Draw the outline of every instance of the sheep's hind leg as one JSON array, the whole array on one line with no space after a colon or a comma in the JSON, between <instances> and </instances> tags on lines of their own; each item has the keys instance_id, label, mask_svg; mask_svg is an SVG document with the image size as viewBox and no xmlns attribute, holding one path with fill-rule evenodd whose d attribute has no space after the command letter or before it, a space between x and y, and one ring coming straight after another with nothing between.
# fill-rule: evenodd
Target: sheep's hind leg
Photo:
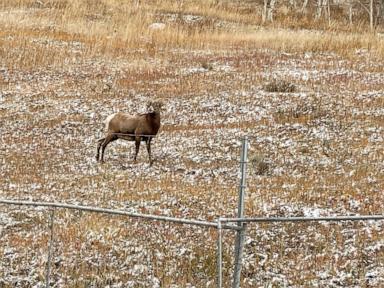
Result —
<instances>
[{"instance_id":1,"label":"sheep's hind leg","mask_svg":"<svg viewBox=\"0 0 384 288\"><path fill-rule=\"evenodd\" d=\"M101 157L100 162L104 162L104 152L106 148L106 147L109 143L114 141L118 139L118 137L117 136L112 134L113 135L108 135L105 139L101 145L101 149L102 149L101 153Z\"/></svg>"},{"instance_id":2,"label":"sheep's hind leg","mask_svg":"<svg viewBox=\"0 0 384 288\"><path fill-rule=\"evenodd\" d=\"M102 138L97 141L98 143L97 148L96 161L99 161L100 149L102 144L105 139L106 138Z\"/></svg>"},{"instance_id":3,"label":"sheep's hind leg","mask_svg":"<svg viewBox=\"0 0 384 288\"><path fill-rule=\"evenodd\" d=\"M134 162L138 161L137 160L137 156L139 152L140 146L141 137L135 137L135 151Z\"/></svg>"},{"instance_id":4,"label":"sheep's hind leg","mask_svg":"<svg viewBox=\"0 0 384 288\"><path fill-rule=\"evenodd\" d=\"M147 150L149 159L150 166L152 166L153 162L151 156L151 142L152 138L148 138L146 141Z\"/></svg>"}]
</instances>

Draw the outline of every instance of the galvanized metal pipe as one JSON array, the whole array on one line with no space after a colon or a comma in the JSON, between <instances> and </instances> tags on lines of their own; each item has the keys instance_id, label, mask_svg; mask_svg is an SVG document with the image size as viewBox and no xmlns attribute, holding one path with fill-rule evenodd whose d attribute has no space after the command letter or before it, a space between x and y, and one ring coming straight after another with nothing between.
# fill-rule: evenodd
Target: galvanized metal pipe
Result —
<instances>
[{"instance_id":1,"label":"galvanized metal pipe","mask_svg":"<svg viewBox=\"0 0 384 288\"><path fill-rule=\"evenodd\" d=\"M245 137L242 140L241 161L240 160L241 177L239 189L238 213L238 218L242 218L244 214L244 206L246 182L247 165L248 149L248 139L249 138Z\"/></svg>"},{"instance_id":2,"label":"galvanized metal pipe","mask_svg":"<svg viewBox=\"0 0 384 288\"><path fill-rule=\"evenodd\" d=\"M242 263L243 248L244 244L245 234L245 224L241 222L236 223L240 229L237 232L235 243L235 258L232 288L236 288L240 287L240 283ZM241 161L240 162L241 178L239 188L238 213L238 218L242 218L244 215L245 200L246 178L247 159L248 149L248 138L244 137L242 140Z\"/></svg>"},{"instance_id":3,"label":"galvanized metal pipe","mask_svg":"<svg viewBox=\"0 0 384 288\"><path fill-rule=\"evenodd\" d=\"M153 134L140 134L124 133L111 133L109 134L116 135L124 136L135 137L141 137L154 138L157 136Z\"/></svg>"},{"instance_id":4,"label":"galvanized metal pipe","mask_svg":"<svg viewBox=\"0 0 384 288\"><path fill-rule=\"evenodd\" d=\"M218 288L222 288L222 223L220 217L217 222L218 226L218 230L217 231L218 235L217 244L217 271L218 275L217 280L217 286Z\"/></svg>"},{"instance_id":5,"label":"galvanized metal pipe","mask_svg":"<svg viewBox=\"0 0 384 288\"><path fill-rule=\"evenodd\" d=\"M54 238L54 234L53 229L54 217L55 209L54 207L51 211L50 216L50 222L49 226L50 232L50 238L48 246L47 266L46 277L46 288L49 288L50 284L50 276L51 266L52 250Z\"/></svg>"},{"instance_id":6,"label":"galvanized metal pipe","mask_svg":"<svg viewBox=\"0 0 384 288\"><path fill-rule=\"evenodd\" d=\"M122 210L118 210L101 208L89 206L76 205L66 204L51 202L40 202L26 201L14 200L0 199L0 204L5 204L20 205L31 206L50 207L70 209L75 210L79 210L91 212L104 213L108 214L117 215L127 216L135 218L140 218L149 220L153 220L171 222L190 225L202 226L216 228L219 226L216 222L212 222L200 220L194 220L179 218L158 215L144 214L129 212ZM222 225L222 229L232 229L236 230L239 228L237 226L229 225Z\"/></svg>"},{"instance_id":7,"label":"galvanized metal pipe","mask_svg":"<svg viewBox=\"0 0 384 288\"><path fill-rule=\"evenodd\" d=\"M271 217L269 218L265 217L243 218L221 218L221 221L226 223L233 222L241 223L262 222L299 222L322 221L353 221L366 220L364 221L371 220L384 220L384 215L352 215L350 216L336 216L314 217Z\"/></svg>"}]
</instances>

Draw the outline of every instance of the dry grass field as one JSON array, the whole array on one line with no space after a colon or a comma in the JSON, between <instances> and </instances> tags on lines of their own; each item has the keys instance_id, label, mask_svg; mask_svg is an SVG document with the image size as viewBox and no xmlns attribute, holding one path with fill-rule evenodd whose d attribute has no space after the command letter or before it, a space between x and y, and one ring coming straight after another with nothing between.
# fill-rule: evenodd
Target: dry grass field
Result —
<instances>
[{"instance_id":1,"label":"dry grass field","mask_svg":"<svg viewBox=\"0 0 384 288\"><path fill-rule=\"evenodd\" d=\"M261 27L255 8L224 1L180 1L2 0L0 6L0 198L61 202L121 209L127 211L213 221L220 217L236 216L239 179L240 140L247 134L250 138L249 163L245 215L250 216L316 216L384 214L384 38L378 34L355 31L299 29L287 29L283 27ZM62 210L55 212L52 287L216 287L216 230ZM384 226L382 222L364 222L248 225L241 287L384 287ZM0 287L44 287L47 252L49 210L0 205ZM120 111L144 113L147 101L160 98L165 104L160 133L153 141L152 151L156 163L150 168L144 144L141 148L137 163L133 163L134 143L117 140L107 148L104 165L96 162L96 142L104 133L104 121L108 115ZM234 232L224 231L224 287L229 287L232 277Z\"/></svg>"}]
</instances>

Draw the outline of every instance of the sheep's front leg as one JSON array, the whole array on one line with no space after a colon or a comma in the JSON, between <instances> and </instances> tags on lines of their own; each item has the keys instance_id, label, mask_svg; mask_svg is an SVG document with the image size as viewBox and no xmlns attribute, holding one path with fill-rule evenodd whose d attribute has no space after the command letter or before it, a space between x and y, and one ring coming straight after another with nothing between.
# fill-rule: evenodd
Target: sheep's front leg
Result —
<instances>
[{"instance_id":1,"label":"sheep's front leg","mask_svg":"<svg viewBox=\"0 0 384 288\"><path fill-rule=\"evenodd\" d=\"M135 151L134 162L136 162L138 153L139 153L140 145L141 137L135 137L135 149L136 147Z\"/></svg>"},{"instance_id":2,"label":"sheep's front leg","mask_svg":"<svg viewBox=\"0 0 384 288\"><path fill-rule=\"evenodd\" d=\"M103 162L104 162L104 152L106 148L109 143L114 141L118 139L119 138L115 135L111 134L107 136L104 140L101 145L101 157L100 161Z\"/></svg>"},{"instance_id":3,"label":"sheep's front leg","mask_svg":"<svg viewBox=\"0 0 384 288\"><path fill-rule=\"evenodd\" d=\"M151 157L151 142L152 138L150 136L146 141L147 150L150 164L151 167L153 163Z\"/></svg>"},{"instance_id":4,"label":"sheep's front leg","mask_svg":"<svg viewBox=\"0 0 384 288\"><path fill-rule=\"evenodd\" d=\"M96 161L99 161L100 149L102 144L105 139L106 138L102 138L98 140L97 151L96 157Z\"/></svg>"}]
</instances>

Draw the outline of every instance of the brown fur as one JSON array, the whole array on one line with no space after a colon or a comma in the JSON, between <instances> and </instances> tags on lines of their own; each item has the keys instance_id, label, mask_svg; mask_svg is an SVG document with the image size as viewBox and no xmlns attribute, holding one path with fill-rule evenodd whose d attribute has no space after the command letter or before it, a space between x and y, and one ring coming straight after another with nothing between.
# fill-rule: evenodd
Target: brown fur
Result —
<instances>
[{"instance_id":1,"label":"brown fur","mask_svg":"<svg viewBox=\"0 0 384 288\"><path fill-rule=\"evenodd\" d=\"M107 145L112 142L118 139L122 139L130 141L135 141L136 147L134 159L135 162L139 151L141 141L145 141L146 143L150 164L151 166L153 162L151 156L151 142L153 137L158 133L160 126L160 112L163 105L160 101L148 103L148 108L152 108L154 111L146 114L132 115L126 113L120 112L110 116L107 120L109 120L107 124L107 133L106 137L99 139L98 142L96 160L103 162L104 160L104 152ZM101 158L99 157L100 147L101 149Z\"/></svg>"}]
</instances>

